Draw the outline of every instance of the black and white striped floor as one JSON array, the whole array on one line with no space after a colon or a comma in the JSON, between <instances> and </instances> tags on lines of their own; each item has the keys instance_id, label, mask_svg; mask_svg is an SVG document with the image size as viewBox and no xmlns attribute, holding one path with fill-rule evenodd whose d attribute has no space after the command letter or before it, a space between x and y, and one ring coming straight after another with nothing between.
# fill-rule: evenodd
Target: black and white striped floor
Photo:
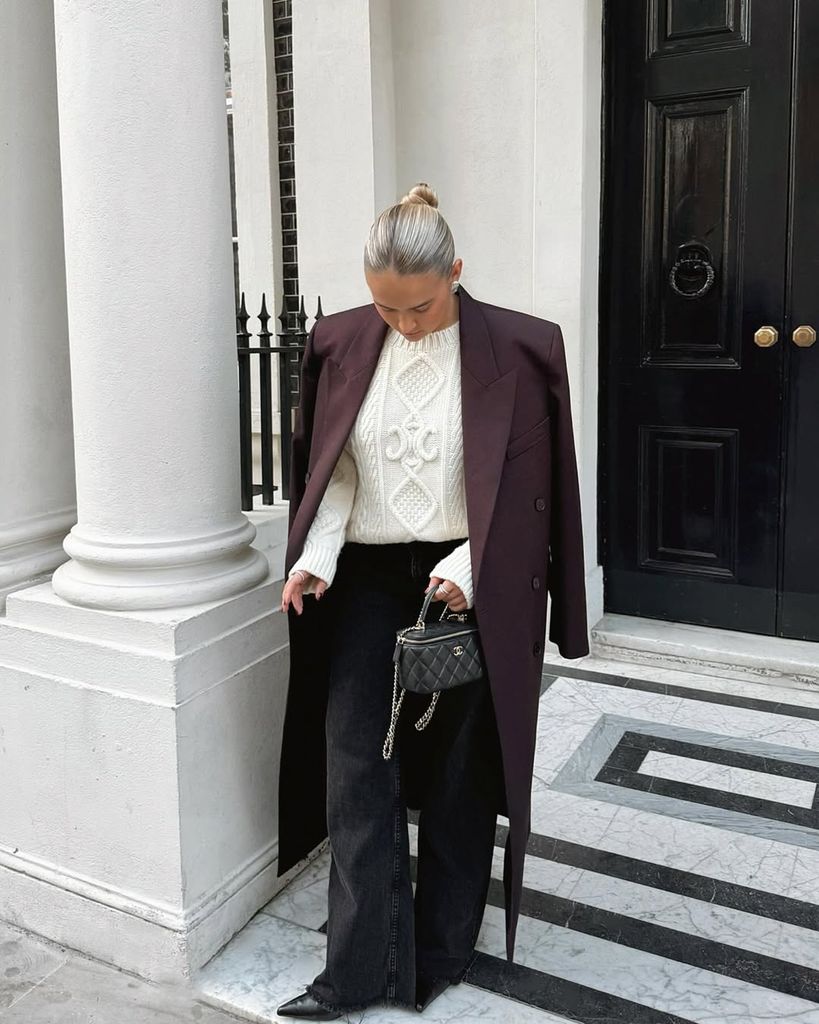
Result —
<instances>
[{"instance_id":1,"label":"black and white striped floor","mask_svg":"<svg viewBox=\"0 0 819 1024\"><path fill-rule=\"evenodd\" d=\"M637 667L601 663L607 671L590 671L592 658L577 666L546 667L542 693L525 884L514 965L505 961L502 865L505 824L498 824L492 886L476 955L464 984L448 990L423 1015L430 1021L588 1022L592 1024L740 1024L819 1023L819 694ZM326 852L255 917L205 969L201 981L204 998L259 1020L275 1020L275 1005L300 989L322 966L329 856ZM350 1020L386 1024L409 1020L411 1011L381 1007L350 1015ZM414 853L417 828L410 826Z\"/></svg>"}]
</instances>

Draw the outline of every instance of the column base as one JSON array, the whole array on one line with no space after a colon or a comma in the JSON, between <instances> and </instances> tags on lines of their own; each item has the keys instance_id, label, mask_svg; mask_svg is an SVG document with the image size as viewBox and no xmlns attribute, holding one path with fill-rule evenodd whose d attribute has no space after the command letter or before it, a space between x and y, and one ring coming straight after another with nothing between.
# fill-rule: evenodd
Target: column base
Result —
<instances>
[{"instance_id":1,"label":"column base","mask_svg":"<svg viewBox=\"0 0 819 1024\"><path fill-rule=\"evenodd\" d=\"M80 525L75 525L62 544L70 559L55 570L52 580L54 592L66 601L86 607L121 611L184 607L227 598L262 582L268 574L268 563L263 554L250 546L255 536L255 527L242 515L237 515L236 522L219 532L164 541L142 538L132 542L96 536Z\"/></svg>"}]
</instances>

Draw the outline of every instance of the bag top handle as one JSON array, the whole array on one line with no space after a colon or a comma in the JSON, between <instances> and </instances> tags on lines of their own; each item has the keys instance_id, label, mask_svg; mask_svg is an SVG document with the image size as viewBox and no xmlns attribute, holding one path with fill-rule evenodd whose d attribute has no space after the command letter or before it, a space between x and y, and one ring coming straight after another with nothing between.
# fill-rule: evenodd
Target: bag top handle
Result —
<instances>
[{"instance_id":1,"label":"bag top handle","mask_svg":"<svg viewBox=\"0 0 819 1024\"><path fill-rule=\"evenodd\" d=\"M426 595L416 624L416 628L422 628L426 623L426 618L430 605L434 598L438 588L437 587L430 590ZM445 602L440 618L442 622L450 611Z\"/></svg>"}]
</instances>

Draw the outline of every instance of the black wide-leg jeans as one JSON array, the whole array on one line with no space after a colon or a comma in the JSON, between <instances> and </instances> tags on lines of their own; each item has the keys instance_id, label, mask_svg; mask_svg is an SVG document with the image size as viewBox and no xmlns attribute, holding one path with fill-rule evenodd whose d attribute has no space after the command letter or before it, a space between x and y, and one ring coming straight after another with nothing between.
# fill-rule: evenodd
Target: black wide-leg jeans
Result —
<instances>
[{"instance_id":1,"label":"black wide-leg jeans","mask_svg":"<svg viewBox=\"0 0 819 1024\"><path fill-rule=\"evenodd\" d=\"M344 543L333 584L335 603L326 725L327 753L327 819L331 862L329 879L326 966L307 989L318 1001L335 1010L357 1010L378 1002L415 1006L416 973L459 980L472 958L484 912L490 878L497 810L501 806L503 779L501 753L488 678L442 693L431 721L422 732L413 727L431 698L406 691L400 714L392 758L385 761L382 750L390 719L396 630L416 622L433 565L462 541L380 544ZM413 900L406 807L419 808L416 890ZM445 604L435 601L427 617L439 617Z\"/></svg>"}]
</instances>

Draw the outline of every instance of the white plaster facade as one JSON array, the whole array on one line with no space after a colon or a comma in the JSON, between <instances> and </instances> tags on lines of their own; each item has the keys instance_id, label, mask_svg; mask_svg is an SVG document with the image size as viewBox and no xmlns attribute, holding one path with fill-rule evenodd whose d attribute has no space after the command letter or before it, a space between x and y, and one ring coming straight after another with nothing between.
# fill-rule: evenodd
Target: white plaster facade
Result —
<instances>
[{"instance_id":1,"label":"white plaster facade","mask_svg":"<svg viewBox=\"0 0 819 1024\"><path fill-rule=\"evenodd\" d=\"M276 891L276 791L287 670L286 625L278 612L286 510L239 513L237 404L221 25L218 5L191 0L153 0L119 7L115 19L96 0L4 0L0 5L0 51L14 87L0 99L0 132L11 158L0 163L4 231L0 242L2 459L0 463L0 597L9 594L0 621L0 779L12 781L0 787L0 918L155 979L183 976L212 956ZM294 4L295 123L301 290L330 311L369 300L360 266L364 238L374 216L418 179L435 185L465 264L464 280L474 296L559 321L567 341L583 496L591 624L602 614L602 578L596 559L597 300L600 152L601 0L520 0L442 4L424 0L315 0ZM231 33L240 259L246 290L280 295L275 127L269 2L231 0Z\"/></svg>"}]
</instances>

